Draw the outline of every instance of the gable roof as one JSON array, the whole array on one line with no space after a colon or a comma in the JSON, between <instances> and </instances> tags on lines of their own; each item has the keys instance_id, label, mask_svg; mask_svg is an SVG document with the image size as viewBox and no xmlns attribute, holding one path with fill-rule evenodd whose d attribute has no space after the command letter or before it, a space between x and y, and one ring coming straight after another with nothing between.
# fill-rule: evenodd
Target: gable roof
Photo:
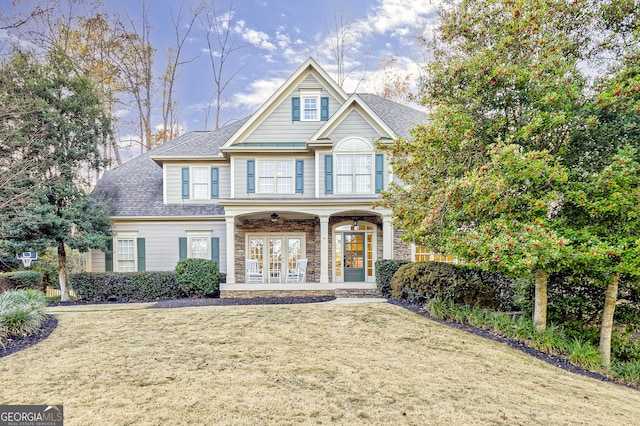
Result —
<instances>
[{"instance_id":1,"label":"gable roof","mask_svg":"<svg viewBox=\"0 0 640 426\"><path fill-rule=\"evenodd\" d=\"M218 157L222 158L222 152L220 149L227 141L250 117L246 117L213 131L192 131L184 134L164 144L150 152L153 159L159 163L165 160L180 159L189 159L196 157L203 159L208 159Z\"/></svg>"},{"instance_id":2,"label":"gable roof","mask_svg":"<svg viewBox=\"0 0 640 426\"><path fill-rule=\"evenodd\" d=\"M362 101L368 105L382 121L383 120L399 137L405 138L410 137L409 130L419 124L424 123L427 119L427 113L411 107L389 100L373 94L363 93L358 95Z\"/></svg>"},{"instance_id":3,"label":"gable roof","mask_svg":"<svg viewBox=\"0 0 640 426\"><path fill-rule=\"evenodd\" d=\"M274 108L279 104L278 100L281 100L290 95L304 78L311 73L315 73L325 88L337 99L342 103L348 98L347 94L326 72L314 59L309 57L280 87L229 139L225 144L223 148L229 147L258 126L266 119Z\"/></svg>"},{"instance_id":4,"label":"gable roof","mask_svg":"<svg viewBox=\"0 0 640 426\"><path fill-rule=\"evenodd\" d=\"M243 119L213 131L199 131L189 132L176 138L105 173L98 182L91 196L110 202L111 217L128 217L197 216L224 215L224 209L218 204L209 203L205 204L163 204L163 168L158 164L165 160L216 157L221 156L220 147L235 130L247 119Z\"/></svg>"}]
</instances>

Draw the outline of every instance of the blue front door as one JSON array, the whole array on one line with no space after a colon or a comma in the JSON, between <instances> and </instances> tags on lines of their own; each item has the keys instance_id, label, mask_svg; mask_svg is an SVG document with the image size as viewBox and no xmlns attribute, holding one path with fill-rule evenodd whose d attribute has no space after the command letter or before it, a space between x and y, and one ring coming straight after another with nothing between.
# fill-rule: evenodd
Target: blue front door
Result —
<instances>
[{"instance_id":1,"label":"blue front door","mask_svg":"<svg viewBox=\"0 0 640 426\"><path fill-rule=\"evenodd\" d=\"M344 235L343 251L344 255L344 282L361 282L365 281L365 234L361 232L345 232Z\"/></svg>"}]
</instances>

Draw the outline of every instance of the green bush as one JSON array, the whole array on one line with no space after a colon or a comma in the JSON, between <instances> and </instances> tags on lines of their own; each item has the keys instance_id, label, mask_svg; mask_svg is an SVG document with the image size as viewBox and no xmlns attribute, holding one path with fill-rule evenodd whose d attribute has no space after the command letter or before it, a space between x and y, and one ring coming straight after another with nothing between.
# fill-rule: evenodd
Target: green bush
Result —
<instances>
[{"instance_id":1,"label":"green bush","mask_svg":"<svg viewBox=\"0 0 640 426\"><path fill-rule=\"evenodd\" d=\"M25 289L35 289L39 290L43 289L43 275L41 272L24 270L22 271L17 271L2 273L0 273L0 292L8 290Z\"/></svg>"},{"instance_id":2,"label":"green bush","mask_svg":"<svg viewBox=\"0 0 640 426\"><path fill-rule=\"evenodd\" d=\"M216 294L219 290L218 266L216 262L206 259L198 259L193 258L180 261L176 267L176 271L178 286L188 297L202 297Z\"/></svg>"},{"instance_id":3,"label":"green bush","mask_svg":"<svg viewBox=\"0 0 640 426\"><path fill-rule=\"evenodd\" d=\"M0 346L4 347L6 338L12 336L25 336L37 332L40 328L46 317L45 306L46 308L45 296L40 290L28 289L26 290L8 290L0 295Z\"/></svg>"},{"instance_id":4,"label":"green bush","mask_svg":"<svg viewBox=\"0 0 640 426\"><path fill-rule=\"evenodd\" d=\"M511 308L513 301L513 292L509 286L516 281L499 274L487 273L476 269L460 265L432 262L416 262L401 266L391 280L391 294L393 298L407 300L411 302L422 303L434 298L465 305L496 308L507 310Z\"/></svg>"},{"instance_id":5,"label":"green bush","mask_svg":"<svg viewBox=\"0 0 640 426\"><path fill-rule=\"evenodd\" d=\"M393 276L400 267L405 264L412 263L407 260L380 260L375 262L375 271L377 288L384 297L387 297L391 296L391 280Z\"/></svg>"},{"instance_id":6,"label":"green bush","mask_svg":"<svg viewBox=\"0 0 640 426\"><path fill-rule=\"evenodd\" d=\"M175 272L139 272L121 273L107 272L105 273L84 273L72 274L70 278L71 284L79 300L99 302L100 301L137 301L185 297L183 293L178 286Z\"/></svg>"}]
</instances>

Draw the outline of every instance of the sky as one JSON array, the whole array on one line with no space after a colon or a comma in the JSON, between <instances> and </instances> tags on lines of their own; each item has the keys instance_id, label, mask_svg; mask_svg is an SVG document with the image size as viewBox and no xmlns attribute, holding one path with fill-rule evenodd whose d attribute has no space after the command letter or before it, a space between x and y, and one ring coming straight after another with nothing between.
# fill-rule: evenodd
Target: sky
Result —
<instances>
[{"instance_id":1,"label":"sky","mask_svg":"<svg viewBox=\"0 0 640 426\"><path fill-rule=\"evenodd\" d=\"M437 22L438 0L233 0L214 0L214 8L221 17L233 7L233 23L230 34L240 48L229 57L228 73L236 73L225 93L226 102L221 111L221 125L244 117L255 111L275 92L291 73L309 57L313 57L332 77L336 78L336 62L329 51L327 40L336 30L336 20L342 19L348 29L349 46L345 62L347 76L343 88L348 92L381 93L383 77L382 61L389 58L396 58L394 72L403 76L409 74L411 83L416 82L424 57L415 38L419 36L429 38ZM182 58L187 62L179 68L175 95L178 103L179 123L182 131L205 130L205 112L214 92L213 78L203 25L197 21L185 42ZM185 31L191 3L172 0L147 0L151 25L151 43L156 48L155 75L161 76L166 65L166 48L177 44L174 24L179 13L183 15L181 31ZM136 21L140 18L141 0L102 0L107 10ZM123 103L116 111L121 123L120 139L135 138L134 133L128 134L125 124L131 116L133 108ZM0 0L0 9L12 8L14 12L24 12L39 0ZM155 126L160 125L160 106L156 100L153 122ZM213 118L211 114L206 127L212 129Z\"/></svg>"}]
</instances>

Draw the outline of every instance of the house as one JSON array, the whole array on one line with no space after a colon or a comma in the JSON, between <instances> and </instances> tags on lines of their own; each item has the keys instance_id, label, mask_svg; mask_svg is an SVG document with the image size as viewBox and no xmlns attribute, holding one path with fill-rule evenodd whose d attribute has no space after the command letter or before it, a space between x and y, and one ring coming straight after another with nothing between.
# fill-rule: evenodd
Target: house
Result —
<instances>
[{"instance_id":1,"label":"house","mask_svg":"<svg viewBox=\"0 0 640 426\"><path fill-rule=\"evenodd\" d=\"M305 291L312 294L359 293L375 292L375 262L380 259L408 259L412 248L400 240L392 225L392 211L371 206L394 178L385 156L376 146L408 135L408 129L426 119L424 112L369 94L347 94L311 57L301 65L271 97L251 116L213 131L195 131L189 132L105 174L94 190L94 196L110 200L114 236L111 254L95 250L90 252L89 271L112 271L173 270L179 260L189 257L202 257L217 260L221 272L226 273L226 283L221 285L221 296L244 296L248 293L266 295ZM285 274L301 259L307 259L306 276L303 283L286 283ZM258 276L248 278L245 273L247 260L257 260Z\"/></svg>"}]
</instances>

